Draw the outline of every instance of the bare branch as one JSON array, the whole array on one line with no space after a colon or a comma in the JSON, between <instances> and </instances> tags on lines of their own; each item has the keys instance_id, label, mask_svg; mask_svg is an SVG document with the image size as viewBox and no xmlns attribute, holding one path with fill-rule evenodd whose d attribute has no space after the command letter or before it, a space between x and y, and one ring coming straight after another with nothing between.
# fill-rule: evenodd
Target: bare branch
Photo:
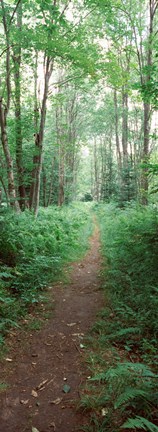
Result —
<instances>
[{"instance_id":1,"label":"bare branch","mask_svg":"<svg viewBox=\"0 0 158 432\"><path fill-rule=\"evenodd\" d=\"M80 23L84 20L95 10L96 10L97 6L97 4L95 7L90 10L92 11L87 12L79 21L72 26L72 28L65 33L63 35L64 38L68 33L71 33L72 29L74 29L78 26L79 26Z\"/></svg>"},{"instance_id":2,"label":"bare branch","mask_svg":"<svg viewBox=\"0 0 158 432\"><path fill-rule=\"evenodd\" d=\"M64 7L59 17L60 20L67 9L71 1L72 0L68 0L68 1Z\"/></svg>"},{"instance_id":3,"label":"bare branch","mask_svg":"<svg viewBox=\"0 0 158 432\"><path fill-rule=\"evenodd\" d=\"M67 82L71 82L73 80L84 77L85 76L85 72L84 74L80 75L82 74L74 76L73 76L66 79L65 80L52 83L50 87L55 86L59 86L59 87L66 84Z\"/></svg>"},{"instance_id":4,"label":"bare branch","mask_svg":"<svg viewBox=\"0 0 158 432\"><path fill-rule=\"evenodd\" d=\"M22 0L18 0L18 1L13 12L9 22L9 24L10 26L14 18L16 12L21 1Z\"/></svg>"},{"instance_id":5,"label":"bare branch","mask_svg":"<svg viewBox=\"0 0 158 432\"><path fill-rule=\"evenodd\" d=\"M14 45L11 45L4 49L0 54L0 59L2 57L4 53L6 53L7 50L11 50L9 49L12 48L16 46L16 44L12 44Z\"/></svg>"}]
</instances>

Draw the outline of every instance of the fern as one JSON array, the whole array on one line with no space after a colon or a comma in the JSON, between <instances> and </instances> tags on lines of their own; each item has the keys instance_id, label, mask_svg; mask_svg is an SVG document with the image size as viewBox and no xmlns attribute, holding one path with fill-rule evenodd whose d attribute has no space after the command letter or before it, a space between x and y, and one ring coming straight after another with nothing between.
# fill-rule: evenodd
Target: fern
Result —
<instances>
[{"instance_id":1,"label":"fern","mask_svg":"<svg viewBox=\"0 0 158 432\"><path fill-rule=\"evenodd\" d=\"M140 333L140 328L138 327L127 327L129 328L124 328L112 334L107 336L108 339L110 339L123 338L129 335L130 334L136 334Z\"/></svg>"},{"instance_id":2,"label":"fern","mask_svg":"<svg viewBox=\"0 0 158 432\"><path fill-rule=\"evenodd\" d=\"M116 368L111 368L107 371L106 376L107 380L109 380L112 378L120 378L125 376L129 376L129 372L137 377L151 377L156 378L158 374L154 374L145 364L141 363L123 362L125 363L118 364Z\"/></svg>"},{"instance_id":3,"label":"fern","mask_svg":"<svg viewBox=\"0 0 158 432\"><path fill-rule=\"evenodd\" d=\"M158 375L153 373L145 364L141 363L124 362L119 364L114 368L109 368L107 372L104 372L104 371L100 373L95 375L91 380L92 381L110 381L114 379L118 379L119 381L124 380L127 376L128 380L131 374L137 378L143 378L147 377L148 378L152 377L153 378L157 378Z\"/></svg>"},{"instance_id":4,"label":"fern","mask_svg":"<svg viewBox=\"0 0 158 432\"><path fill-rule=\"evenodd\" d=\"M102 372L98 374L91 378L90 381L97 381L102 382L106 381L107 377L107 373L106 372Z\"/></svg>"},{"instance_id":5,"label":"fern","mask_svg":"<svg viewBox=\"0 0 158 432\"><path fill-rule=\"evenodd\" d=\"M126 404L130 401L136 398L144 398L148 396L146 391L145 391L141 389L133 388L129 387L120 395L115 403L114 408L117 409L124 404Z\"/></svg>"},{"instance_id":6,"label":"fern","mask_svg":"<svg viewBox=\"0 0 158 432\"><path fill-rule=\"evenodd\" d=\"M137 417L129 419L124 423L121 427L125 429L141 429L152 432L158 432L158 427L154 424L143 417L137 416Z\"/></svg>"}]
</instances>

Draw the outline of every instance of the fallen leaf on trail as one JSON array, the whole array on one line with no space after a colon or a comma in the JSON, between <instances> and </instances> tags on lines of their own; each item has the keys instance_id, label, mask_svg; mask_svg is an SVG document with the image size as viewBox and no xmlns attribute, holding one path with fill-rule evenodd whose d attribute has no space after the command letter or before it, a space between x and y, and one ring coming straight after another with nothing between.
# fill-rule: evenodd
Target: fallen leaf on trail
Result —
<instances>
[{"instance_id":1,"label":"fallen leaf on trail","mask_svg":"<svg viewBox=\"0 0 158 432\"><path fill-rule=\"evenodd\" d=\"M71 327L76 325L76 323L71 323L67 324L67 326Z\"/></svg>"},{"instance_id":2,"label":"fallen leaf on trail","mask_svg":"<svg viewBox=\"0 0 158 432\"><path fill-rule=\"evenodd\" d=\"M10 358L6 358L5 360L9 362L10 362L14 361Z\"/></svg>"},{"instance_id":3,"label":"fallen leaf on trail","mask_svg":"<svg viewBox=\"0 0 158 432\"><path fill-rule=\"evenodd\" d=\"M67 384L66 383L63 387L63 392L65 393L69 393L71 389L71 387Z\"/></svg>"},{"instance_id":4,"label":"fallen leaf on trail","mask_svg":"<svg viewBox=\"0 0 158 432\"><path fill-rule=\"evenodd\" d=\"M32 432L39 432L39 430L37 429L38 428L32 427Z\"/></svg>"},{"instance_id":5,"label":"fallen leaf on trail","mask_svg":"<svg viewBox=\"0 0 158 432\"><path fill-rule=\"evenodd\" d=\"M62 399L63 398L58 398L56 399L52 401L51 400L51 404L53 404L57 405L61 403Z\"/></svg>"},{"instance_id":6,"label":"fallen leaf on trail","mask_svg":"<svg viewBox=\"0 0 158 432\"><path fill-rule=\"evenodd\" d=\"M20 403L24 405L27 405L29 401L29 399L25 400L20 400Z\"/></svg>"},{"instance_id":7,"label":"fallen leaf on trail","mask_svg":"<svg viewBox=\"0 0 158 432\"><path fill-rule=\"evenodd\" d=\"M31 395L34 397L38 397L38 393L34 390L32 390Z\"/></svg>"},{"instance_id":8,"label":"fallen leaf on trail","mask_svg":"<svg viewBox=\"0 0 158 432\"><path fill-rule=\"evenodd\" d=\"M42 388L48 381L48 379L47 379L43 381L35 388L38 390L42 389Z\"/></svg>"}]
</instances>

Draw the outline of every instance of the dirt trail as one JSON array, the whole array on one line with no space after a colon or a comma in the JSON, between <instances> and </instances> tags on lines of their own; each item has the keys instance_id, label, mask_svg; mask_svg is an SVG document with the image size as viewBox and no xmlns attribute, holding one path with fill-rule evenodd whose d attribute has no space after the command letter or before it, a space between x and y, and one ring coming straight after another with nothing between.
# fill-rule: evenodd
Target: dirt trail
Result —
<instances>
[{"instance_id":1,"label":"dirt trail","mask_svg":"<svg viewBox=\"0 0 158 432\"><path fill-rule=\"evenodd\" d=\"M14 336L14 345L9 355L13 361L1 365L3 379L9 384L9 388L0 394L1 409L0 414L0 432L32 432L32 427L36 428L41 432L70 432L77 431L79 426L87 422L86 414L81 413L76 411L75 406L80 397L80 386L85 380L87 373L86 366L82 360L84 340L82 336L86 334L95 320L96 312L101 308L103 299L100 289L99 271L100 265L98 228L96 228L91 240L91 247L85 258L81 262L73 264L70 283L64 286L64 283L56 285L52 289L55 302L55 308L53 316L49 319L41 330L27 334L25 344L23 332ZM67 394L62 391L65 384L71 388ZM37 388L41 383L41 389Z\"/></svg>"}]
</instances>

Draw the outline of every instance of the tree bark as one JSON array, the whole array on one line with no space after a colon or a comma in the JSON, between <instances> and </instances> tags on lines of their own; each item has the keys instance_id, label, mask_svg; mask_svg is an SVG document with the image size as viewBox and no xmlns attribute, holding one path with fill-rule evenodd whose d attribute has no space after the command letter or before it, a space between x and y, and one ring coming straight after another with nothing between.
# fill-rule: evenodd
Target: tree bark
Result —
<instances>
[{"instance_id":1,"label":"tree bark","mask_svg":"<svg viewBox=\"0 0 158 432\"><path fill-rule=\"evenodd\" d=\"M58 206L62 206L64 204L65 200L65 147L64 136L62 128L63 110L61 103L59 104L61 105L56 107L56 126L57 138L58 148L59 164L58 183Z\"/></svg>"},{"instance_id":2,"label":"tree bark","mask_svg":"<svg viewBox=\"0 0 158 432\"><path fill-rule=\"evenodd\" d=\"M50 181L49 190L48 199L47 206L51 205L52 200L53 184L53 176L54 172L52 171L54 171L55 157L54 157L52 161L51 173L50 177Z\"/></svg>"},{"instance_id":3,"label":"tree bark","mask_svg":"<svg viewBox=\"0 0 158 432\"><path fill-rule=\"evenodd\" d=\"M148 204L148 169L147 165L149 161L149 154L150 132L150 123L151 105L148 96L144 96L143 104L144 116L144 133L143 152L142 163L147 166L142 167L141 184L141 202L144 206ZM154 0L149 0L149 30L148 43L147 56L147 60L146 64L148 72L146 76L141 76L141 82L146 89L149 83L150 85L151 75L152 62L153 46L153 27L155 14L158 7L158 2Z\"/></svg>"},{"instance_id":4,"label":"tree bark","mask_svg":"<svg viewBox=\"0 0 158 432\"><path fill-rule=\"evenodd\" d=\"M94 138L94 170L95 186L95 199L96 199L98 203L99 201L99 177L98 162L97 147L96 138Z\"/></svg>"},{"instance_id":5,"label":"tree bark","mask_svg":"<svg viewBox=\"0 0 158 432\"><path fill-rule=\"evenodd\" d=\"M33 207L35 216L37 217L38 213L39 206L40 188L40 181L42 165L42 157L43 145L44 131L46 116L46 111L47 101L49 86L49 81L52 74L53 68L53 61L49 56L44 59L45 76L44 77L44 90L43 94L42 105L40 115L40 119L39 130L35 135L35 146L37 150L38 154L37 155L35 173L35 182L33 202L32 207Z\"/></svg>"},{"instance_id":6,"label":"tree bark","mask_svg":"<svg viewBox=\"0 0 158 432\"><path fill-rule=\"evenodd\" d=\"M23 152L23 145L22 147L23 141L22 136L21 113L21 75L20 71L21 63L21 48L20 35L22 28L22 2L20 2L16 11L17 17L17 28L19 31L19 41L14 50L13 58L14 66L14 72L15 94L15 126L16 148L16 160L18 180L18 184L19 198L20 196L19 202L21 210L25 210L25 201L26 195L24 183Z\"/></svg>"},{"instance_id":7,"label":"tree bark","mask_svg":"<svg viewBox=\"0 0 158 432\"><path fill-rule=\"evenodd\" d=\"M7 169L8 187L8 192L9 202L12 207L18 212L20 211L19 204L16 197L16 192L14 180L13 163L8 144L7 132L6 127L6 114L2 104L2 98L0 98L0 119L1 135L2 145L5 157Z\"/></svg>"},{"instance_id":8,"label":"tree bark","mask_svg":"<svg viewBox=\"0 0 158 432\"><path fill-rule=\"evenodd\" d=\"M44 165L42 169L43 185L43 205L46 209L47 205L47 178L46 173L44 167Z\"/></svg>"},{"instance_id":9,"label":"tree bark","mask_svg":"<svg viewBox=\"0 0 158 432\"><path fill-rule=\"evenodd\" d=\"M119 128L118 111L118 107L117 96L117 92L115 88L114 93L114 101L115 117L115 130L116 144L117 158L118 168L120 172L122 167L121 152L120 148L119 133Z\"/></svg>"},{"instance_id":10,"label":"tree bark","mask_svg":"<svg viewBox=\"0 0 158 432\"><path fill-rule=\"evenodd\" d=\"M128 142L128 92L127 94L126 89L123 88L122 91L122 140L123 158L123 168L125 168L127 167L128 159L128 152L127 148Z\"/></svg>"},{"instance_id":11,"label":"tree bark","mask_svg":"<svg viewBox=\"0 0 158 432\"><path fill-rule=\"evenodd\" d=\"M19 203L18 203L16 195L16 191L14 179L13 162L10 151L8 143L7 128L7 117L9 110L10 106L11 92L10 67L10 43L9 32L5 8L3 0L0 0L2 10L3 18L3 24L6 41L6 94L7 92L5 108L4 106L2 97L0 95L0 121L1 135L2 145L6 162L7 169L8 189L9 204L18 212L20 211Z\"/></svg>"},{"instance_id":12,"label":"tree bark","mask_svg":"<svg viewBox=\"0 0 158 432\"><path fill-rule=\"evenodd\" d=\"M0 181L2 185L6 198L7 206L9 203L8 191L5 185L5 183L2 176L0 176Z\"/></svg>"},{"instance_id":13,"label":"tree bark","mask_svg":"<svg viewBox=\"0 0 158 432\"><path fill-rule=\"evenodd\" d=\"M35 192L36 171L36 169L38 161L37 153L38 153L36 146L36 135L38 132L39 124L38 126L39 118L39 110L37 94L37 83L38 77L37 73L38 61L38 54L39 53L35 52L35 57L34 76L34 128L35 146L35 150L34 148L35 153L33 157L33 167L31 175L30 195L29 198L29 207L31 210L33 209Z\"/></svg>"}]
</instances>

